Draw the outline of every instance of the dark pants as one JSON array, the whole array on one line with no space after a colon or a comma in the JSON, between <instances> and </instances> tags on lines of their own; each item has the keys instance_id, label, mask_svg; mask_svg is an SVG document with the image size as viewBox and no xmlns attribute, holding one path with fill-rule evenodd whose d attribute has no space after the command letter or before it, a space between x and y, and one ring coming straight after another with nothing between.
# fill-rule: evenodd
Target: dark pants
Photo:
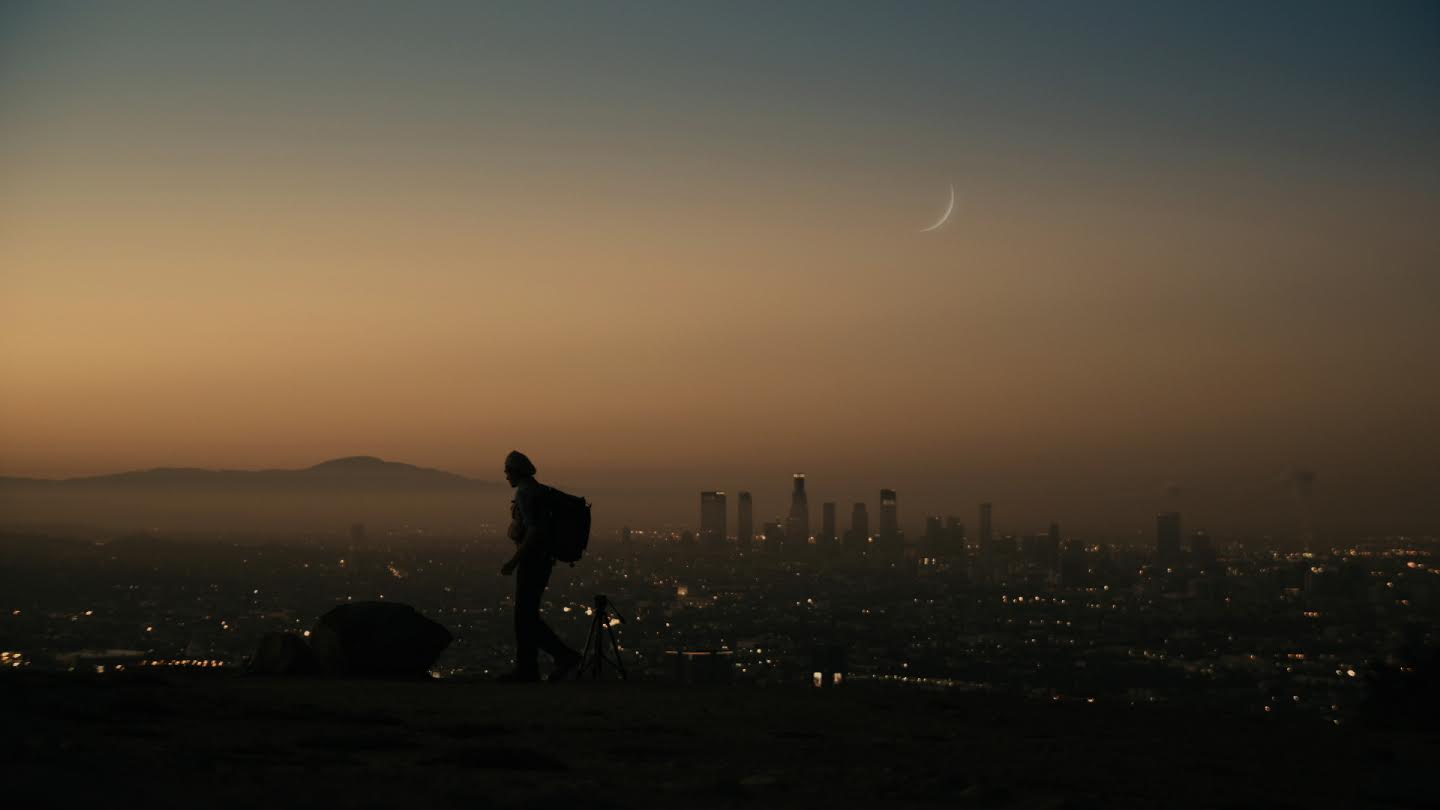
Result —
<instances>
[{"instance_id":1,"label":"dark pants","mask_svg":"<svg viewBox=\"0 0 1440 810\"><path fill-rule=\"evenodd\" d=\"M556 660L578 657L578 653L563 642L540 617L540 604L554 566L554 559L545 558L538 560L526 560L519 565L516 571L515 613L514 617L517 651L517 672L538 673L537 651L542 649Z\"/></svg>"}]
</instances>

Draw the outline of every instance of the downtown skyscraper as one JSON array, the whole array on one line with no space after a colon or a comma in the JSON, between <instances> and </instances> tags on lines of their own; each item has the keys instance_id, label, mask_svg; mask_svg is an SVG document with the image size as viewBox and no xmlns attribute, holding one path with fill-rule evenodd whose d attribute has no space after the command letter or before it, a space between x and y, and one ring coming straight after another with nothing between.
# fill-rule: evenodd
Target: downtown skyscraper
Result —
<instances>
[{"instance_id":1,"label":"downtown skyscraper","mask_svg":"<svg viewBox=\"0 0 1440 810\"><path fill-rule=\"evenodd\" d=\"M965 545L966 537L964 524L959 516L952 515L945 518L946 553L957 556L963 556L965 552Z\"/></svg>"},{"instance_id":2,"label":"downtown skyscraper","mask_svg":"<svg viewBox=\"0 0 1440 810\"><path fill-rule=\"evenodd\" d=\"M822 549L829 550L834 548L838 542L836 523L836 502L825 502L822 506L822 528L817 543Z\"/></svg>"},{"instance_id":3,"label":"downtown skyscraper","mask_svg":"<svg viewBox=\"0 0 1440 810\"><path fill-rule=\"evenodd\" d=\"M805 489L805 476L802 472L794 475L790 510L786 523L785 531L787 544L797 548L808 544L810 530L807 495Z\"/></svg>"},{"instance_id":4,"label":"downtown skyscraper","mask_svg":"<svg viewBox=\"0 0 1440 810\"><path fill-rule=\"evenodd\" d=\"M727 536L727 518L726 497L724 491L701 491L701 517L700 540L701 544L708 547L723 546Z\"/></svg>"},{"instance_id":5,"label":"downtown skyscraper","mask_svg":"<svg viewBox=\"0 0 1440 810\"><path fill-rule=\"evenodd\" d=\"M979 526L978 539L980 556L987 558L994 557L996 550L993 536L992 513L992 503L984 502L979 505Z\"/></svg>"},{"instance_id":6,"label":"downtown skyscraper","mask_svg":"<svg viewBox=\"0 0 1440 810\"><path fill-rule=\"evenodd\" d=\"M1156 520L1156 553L1157 559L1160 563L1169 565L1178 561L1181 555L1181 513L1172 511L1158 514Z\"/></svg>"},{"instance_id":7,"label":"downtown skyscraper","mask_svg":"<svg viewBox=\"0 0 1440 810\"><path fill-rule=\"evenodd\" d=\"M870 531L869 526L868 508L864 502L857 502L852 506L851 529L846 533L845 546L848 551L863 551L868 544Z\"/></svg>"},{"instance_id":8,"label":"downtown skyscraper","mask_svg":"<svg viewBox=\"0 0 1440 810\"><path fill-rule=\"evenodd\" d=\"M898 502L896 492L890 489L880 489L880 508L878 532L880 542L887 546L899 546L901 539L898 517Z\"/></svg>"},{"instance_id":9,"label":"downtown skyscraper","mask_svg":"<svg viewBox=\"0 0 1440 810\"><path fill-rule=\"evenodd\" d=\"M750 551L754 540L753 509L751 493L747 491L738 492L737 514L737 544L740 551L745 552Z\"/></svg>"}]
</instances>

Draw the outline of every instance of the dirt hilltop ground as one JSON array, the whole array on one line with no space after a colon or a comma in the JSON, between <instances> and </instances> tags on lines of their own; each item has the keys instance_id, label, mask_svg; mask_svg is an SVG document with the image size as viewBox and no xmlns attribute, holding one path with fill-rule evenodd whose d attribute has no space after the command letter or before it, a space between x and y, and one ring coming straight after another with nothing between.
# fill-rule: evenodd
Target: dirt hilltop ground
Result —
<instances>
[{"instance_id":1,"label":"dirt hilltop ground","mask_svg":"<svg viewBox=\"0 0 1440 810\"><path fill-rule=\"evenodd\" d=\"M633 683L500 684L447 682L407 683L266 678L225 675L126 679L25 675L0 681L5 710L4 788L8 806L246 807L515 807L658 808L727 806L1021 808L1381 808L1437 806L1440 735L1321 725L1303 718L1265 717L1240 721L1164 709L1042 704L983 696L869 687L835 689L691 687Z\"/></svg>"}]
</instances>

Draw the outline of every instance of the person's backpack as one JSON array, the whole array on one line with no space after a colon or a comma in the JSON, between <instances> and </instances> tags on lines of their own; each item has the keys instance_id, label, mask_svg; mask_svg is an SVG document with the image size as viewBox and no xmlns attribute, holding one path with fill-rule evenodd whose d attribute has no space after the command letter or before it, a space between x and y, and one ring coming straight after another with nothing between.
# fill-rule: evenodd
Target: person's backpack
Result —
<instances>
[{"instance_id":1,"label":"person's backpack","mask_svg":"<svg viewBox=\"0 0 1440 810\"><path fill-rule=\"evenodd\" d=\"M551 487L546 487L540 499L540 510L546 531L548 551L556 560L573 564L580 559L588 545L591 521L590 504L582 497L572 495Z\"/></svg>"}]
</instances>

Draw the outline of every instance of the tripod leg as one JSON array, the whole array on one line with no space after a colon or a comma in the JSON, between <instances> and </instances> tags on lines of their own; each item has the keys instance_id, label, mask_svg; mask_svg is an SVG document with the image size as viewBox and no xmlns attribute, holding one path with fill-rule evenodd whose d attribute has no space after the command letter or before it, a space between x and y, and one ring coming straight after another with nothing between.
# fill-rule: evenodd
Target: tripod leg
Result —
<instances>
[{"instance_id":1,"label":"tripod leg","mask_svg":"<svg viewBox=\"0 0 1440 810\"><path fill-rule=\"evenodd\" d=\"M582 658L581 668L583 669L584 663L588 658L591 652L592 647L592 643L594 639L594 627L593 622L591 628L587 635L586 641L581 654Z\"/></svg>"},{"instance_id":2,"label":"tripod leg","mask_svg":"<svg viewBox=\"0 0 1440 810\"><path fill-rule=\"evenodd\" d=\"M622 680L628 679L626 671L621 658L620 650L614 636L613 629L607 622L605 628L613 655L613 664L620 676Z\"/></svg>"},{"instance_id":3,"label":"tripod leg","mask_svg":"<svg viewBox=\"0 0 1440 810\"><path fill-rule=\"evenodd\" d=\"M592 679L598 679L602 655L600 627L600 617L598 614L592 623L585 645L577 677L583 678L588 673Z\"/></svg>"}]
</instances>

